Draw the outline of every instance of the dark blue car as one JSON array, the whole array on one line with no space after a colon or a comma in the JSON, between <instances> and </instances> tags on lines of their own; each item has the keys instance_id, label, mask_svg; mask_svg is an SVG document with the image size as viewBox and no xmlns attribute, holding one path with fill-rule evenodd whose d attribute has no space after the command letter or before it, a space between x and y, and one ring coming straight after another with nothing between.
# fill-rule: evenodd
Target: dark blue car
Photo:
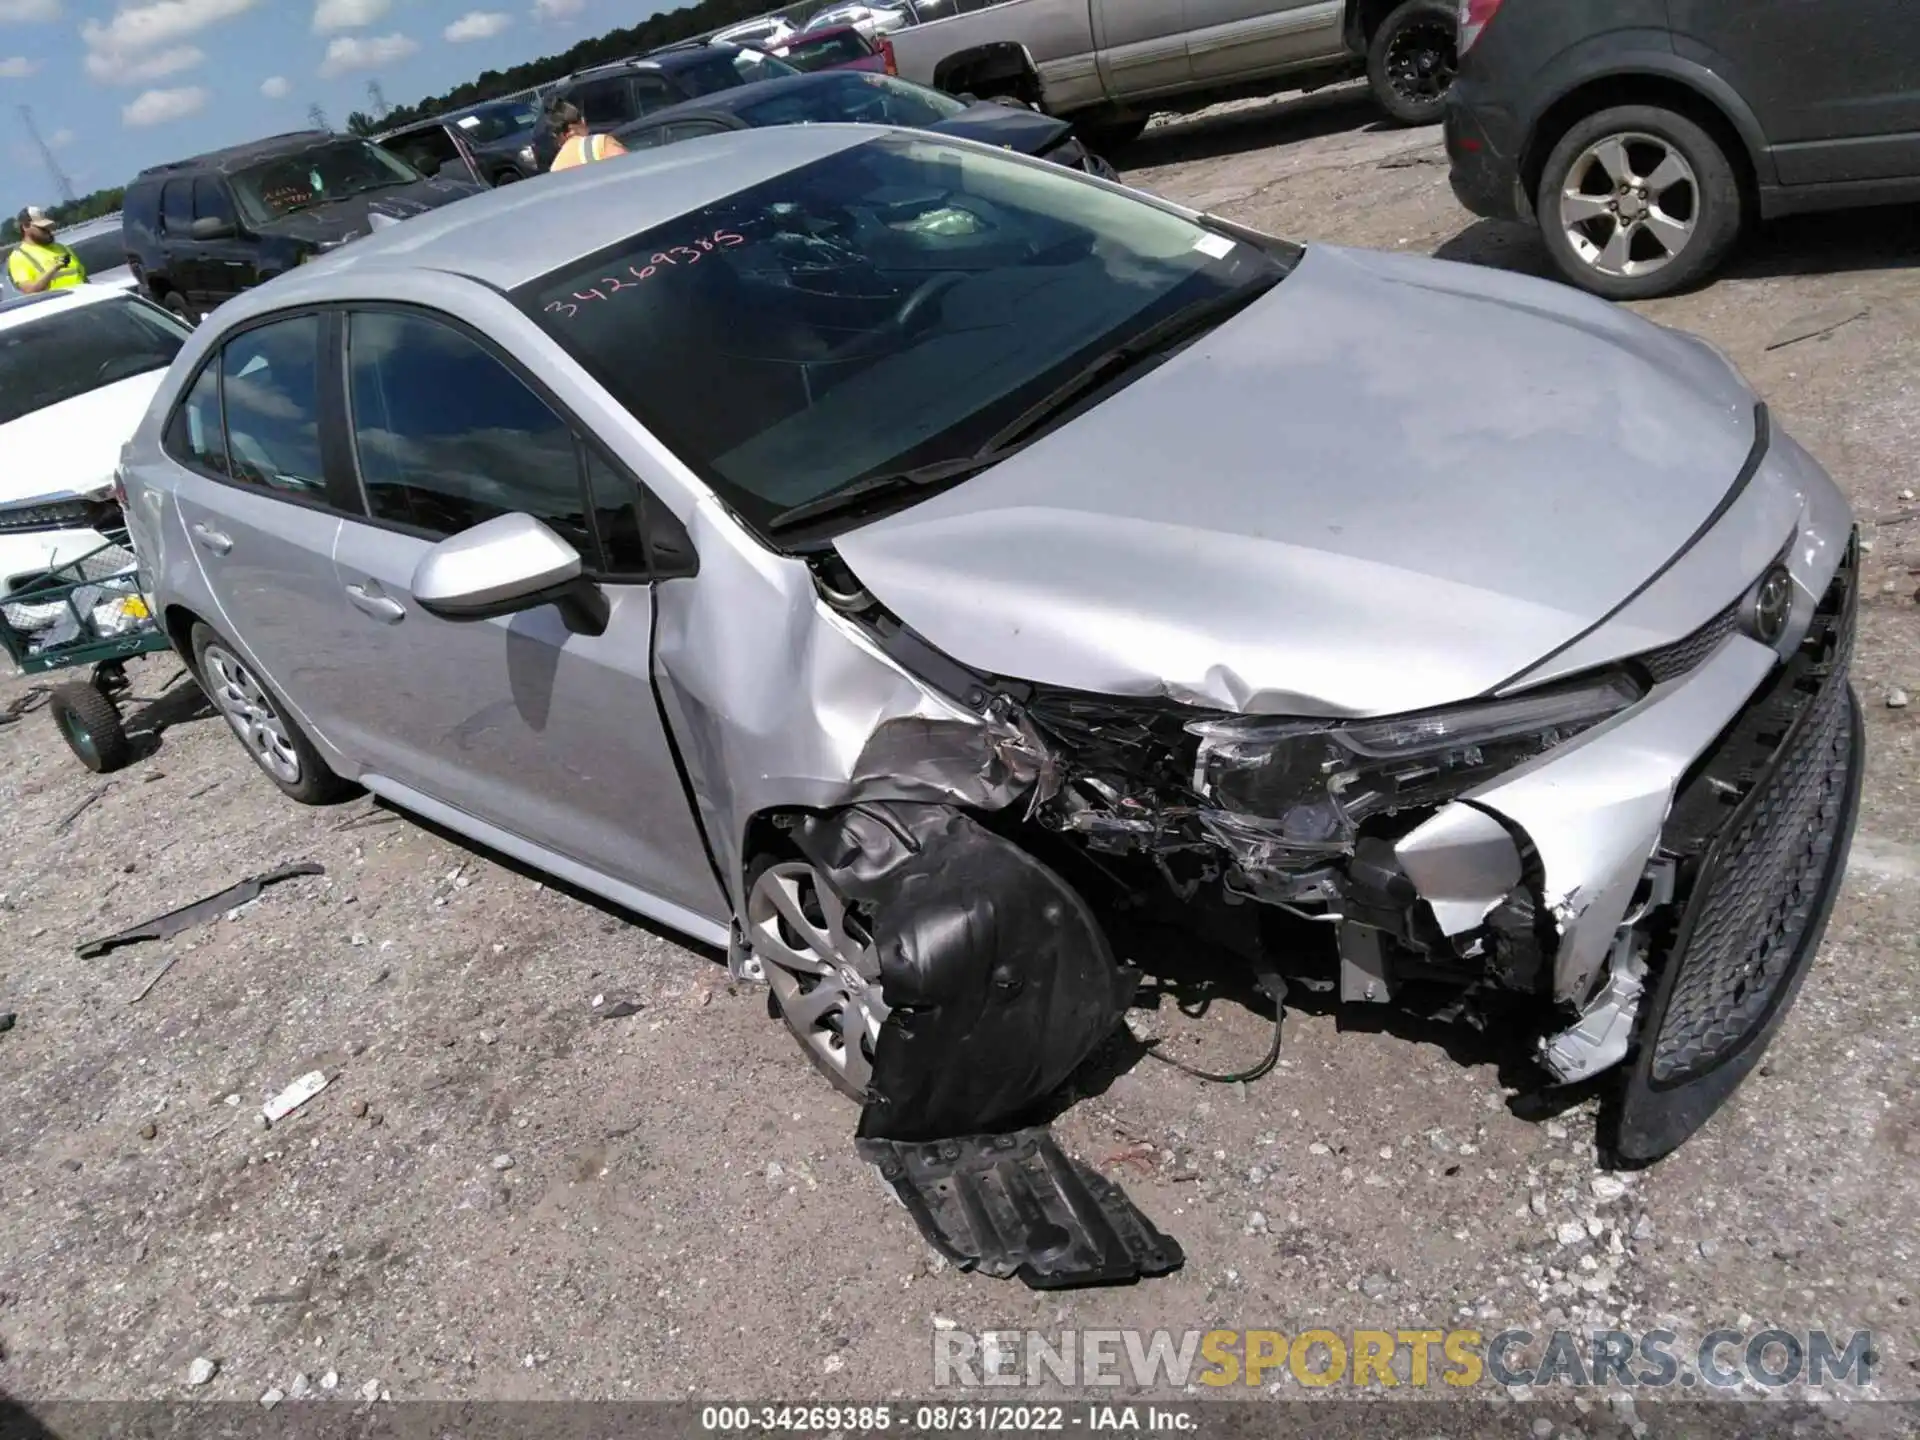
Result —
<instances>
[{"instance_id":1,"label":"dark blue car","mask_svg":"<svg viewBox=\"0 0 1920 1440\"><path fill-rule=\"evenodd\" d=\"M1059 163L1112 181L1120 178L1111 165L1086 149L1068 123L1027 108L968 96L957 97L884 73L841 70L799 74L752 83L660 110L614 132L628 150L654 147L721 131L805 123L869 123L921 129L986 143Z\"/></svg>"}]
</instances>

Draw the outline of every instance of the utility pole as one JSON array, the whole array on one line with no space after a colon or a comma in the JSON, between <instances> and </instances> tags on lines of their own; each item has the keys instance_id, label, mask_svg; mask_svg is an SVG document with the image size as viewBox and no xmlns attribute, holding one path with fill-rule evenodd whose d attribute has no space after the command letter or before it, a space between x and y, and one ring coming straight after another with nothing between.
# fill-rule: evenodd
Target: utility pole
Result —
<instances>
[{"instance_id":1,"label":"utility pole","mask_svg":"<svg viewBox=\"0 0 1920 1440\"><path fill-rule=\"evenodd\" d=\"M309 106L307 113L310 124L313 128L321 130L331 130L331 126L325 113L319 104L315 102Z\"/></svg>"},{"instance_id":2,"label":"utility pole","mask_svg":"<svg viewBox=\"0 0 1920 1440\"><path fill-rule=\"evenodd\" d=\"M29 137L37 149L64 204L72 204L77 197L72 182L59 165L51 148L40 134L29 105L21 104L18 108L19 115Z\"/></svg>"},{"instance_id":3,"label":"utility pole","mask_svg":"<svg viewBox=\"0 0 1920 1440\"><path fill-rule=\"evenodd\" d=\"M384 119L388 114L391 108L385 99L383 91L377 79L368 81L366 90L376 118Z\"/></svg>"}]
</instances>

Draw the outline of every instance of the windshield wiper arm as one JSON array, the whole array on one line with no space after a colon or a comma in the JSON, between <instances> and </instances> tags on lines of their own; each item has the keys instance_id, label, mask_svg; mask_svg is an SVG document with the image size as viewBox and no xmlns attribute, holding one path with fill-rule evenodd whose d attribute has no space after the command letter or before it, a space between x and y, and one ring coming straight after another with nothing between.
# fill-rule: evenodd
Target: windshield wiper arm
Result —
<instances>
[{"instance_id":1,"label":"windshield wiper arm","mask_svg":"<svg viewBox=\"0 0 1920 1440\"><path fill-rule=\"evenodd\" d=\"M871 475L781 511L765 523L770 532L789 530L807 522L856 507L863 501L884 492L917 489L968 477L1005 457L1001 455L955 457L905 469Z\"/></svg>"}]
</instances>

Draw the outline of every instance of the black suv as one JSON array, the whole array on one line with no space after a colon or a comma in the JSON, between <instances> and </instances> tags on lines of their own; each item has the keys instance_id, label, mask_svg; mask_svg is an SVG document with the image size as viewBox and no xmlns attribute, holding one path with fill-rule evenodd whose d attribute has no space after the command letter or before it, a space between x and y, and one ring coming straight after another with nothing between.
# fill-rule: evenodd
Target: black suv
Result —
<instances>
[{"instance_id":1,"label":"black suv","mask_svg":"<svg viewBox=\"0 0 1920 1440\"><path fill-rule=\"evenodd\" d=\"M150 297L192 323L228 297L295 267L313 255L370 232L376 215L397 221L478 192L481 187L466 179L428 178L402 160L361 138L304 130L145 170L128 186L123 203L124 245L136 279Z\"/></svg>"},{"instance_id":2,"label":"black suv","mask_svg":"<svg viewBox=\"0 0 1920 1440\"><path fill-rule=\"evenodd\" d=\"M727 44L687 44L569 76L546 95L546 105L565 100L579 107L592 133L611 132L657 110L747 83L801 73L797 69L761 52ZM538 170L548 170L558 151L558 141L543 118L531 141Z\"/></svg>"},{"instance_id":3,"label":"black suv","mask_svg":"<svg viewBox=\"0 0 1920 1440\"><path fill-rule=\"evenodd\" d=\"M510 183L539 173L533 149L534 133L541 120L540 104L530 97L492 101L375 136L374 141L426 174L450 178L467 175L487 187Z\"/></svg>"},{"instance_id":4,"label":"black suv","mask_svg":"<svg viewBox=\"0 0 1920 1440\"><path fill-rule=\"evenodd\" d=\"M1461 71L1447 102L1446 134L1454 193L1480 216L1537 222L1553 259L1567 280L1610 299L1638 299L1676 290L1707 275L1722 261L1747 222L1786 213L1920 200L1920 0L1517 0L1461 0Z\"/></svg>"}]
</instances>

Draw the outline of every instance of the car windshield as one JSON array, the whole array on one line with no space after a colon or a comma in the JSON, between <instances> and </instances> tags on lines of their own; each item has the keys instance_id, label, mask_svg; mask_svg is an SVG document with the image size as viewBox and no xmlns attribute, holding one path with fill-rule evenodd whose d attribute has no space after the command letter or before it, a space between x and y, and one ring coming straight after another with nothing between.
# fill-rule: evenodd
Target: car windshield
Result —
<instances>
[{"instance_id":1,"label":"car windshield","mask_svg":"<svg viewBox=\"0 0 1920 1440\"><path fill-rule=\"evenodd\" d=\"M969 107L949 95L889 76L864 72L850 72L838 75L820 75L811 83L786 87L768 99L737 108L737 113L756 127L806 123L858 122L924 129L962 113Z\"/></svg>"},{"instance_id":2,"label":"car windshield","mask_svg":"<svg viewBox=\"0 0 1920 1440\"><path fill-rule=\"evenodd\" d=\"M398 157L366 141L343 139L241 169L231 177L242 210L254 224L266 223L284 215L374 189L417 182L424 177Z\"/></svg>"},{"instance_id":3,"label":"car windshield","mask_svg":"<svg viewBox=\"0 0 1920 1440\"><path fill-rule=\"evenodd\" d=\"M875 53L872 46L856 29L844 28L819 36L801 36L783 47L782 56L789 64L802 71L815 71L865 58Z\"/></svg>"},{"instance_id":4,"label":"car windshield","mask_svg":"<svg viewBox=\"0 0 1920 1440\"><path fill-rule=\"evenodd\" d=\"M975 454L1102 355L1191 307L1254 294L1285 272L1272 256L1148 202L1000 152L899 132L860 143L718 201L520 288L514 298L555 339L753 525L879 475Z\"/></svg>"},{"instance_id":5,"label":"car windshield","mask_svg":"<svg viewBox=\"0 0 1920 1440\"><path fill-rule=\"evenodd\" d=\"M75 303L62 299L38 302L34 317L0 330L0 425L136 375L167 367L176 355L190 332L146 301L130 297L93 303Z\"/></svg>"},{"instance_id":6,"label":"car windshield","mask_svg":"<svg viewBox=\"0 0 1920 1440\"><path fill-rule=\"evenodd\" d=\"M531 103L514 103L491 106L463 116L454 122L464 136L471 142L485 144L536 128L539 118L537 107Z\"/></svg>"},{"instance_id":7,"label":"car windshield","mask_svg":"<svg viewBox=\"0 0 1920 1440\"><path fill-rule=\"evenodd\" d=\"M675 66L671 72L672 81L689 97L697 97L746 84L801 73L789 64L753 49L716 53L688 64Z\"/></svg>"}]
</instances>

